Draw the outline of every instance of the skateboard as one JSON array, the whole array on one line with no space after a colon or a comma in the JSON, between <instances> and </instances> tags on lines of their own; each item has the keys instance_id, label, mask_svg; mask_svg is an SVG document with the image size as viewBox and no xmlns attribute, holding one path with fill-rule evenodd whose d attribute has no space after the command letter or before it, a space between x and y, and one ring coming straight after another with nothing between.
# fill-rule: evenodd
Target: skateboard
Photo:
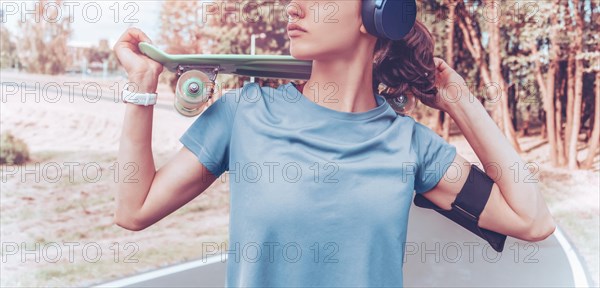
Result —
<instances>
[{"instance_id":1,"label":"skateboard","mask_svg":"<svg viewBox=\"0 0 600 288\"><path fill-rule=\"evenodd\" d=\"M243 76L270 78L293 79L306 80L310 78L312 61L299 60L287 55L252 55L230 54L168 54L152 44L145 42L140 42L138 46L141 52L150 58L160 63L167 69L177 75L178 79L176 87L175 107L180 114L190 117L196 116L202 112L201 108L214 94L215 81L218 74L231 74Z\"/></svg>"}]
</instances>

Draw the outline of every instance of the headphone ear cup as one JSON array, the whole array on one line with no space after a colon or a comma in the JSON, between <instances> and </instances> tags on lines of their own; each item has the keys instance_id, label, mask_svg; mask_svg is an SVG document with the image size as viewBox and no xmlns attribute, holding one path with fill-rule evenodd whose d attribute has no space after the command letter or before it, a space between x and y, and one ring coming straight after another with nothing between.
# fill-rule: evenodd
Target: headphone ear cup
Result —
<instances>
[{"instance_id":1,"label":"headphone ear cup","mask_svg":"<svg viewBox=\"0 0 600 288\"><path fill-rule=\"evenodd\" d=\"M412 113L414 109L415 109L417 105L415 97L404 94L399 94L401 95L396 95L389 98L387 101L394 111L400 114L406 115Z\"/></svg>"},{"instance_id":2,"label":"headphone ear cup","mask_svg":"<svg viewBox=\"0 0 600 288\"><path fill-rule=\"evenodd\" d=\"M362 9L361 13L364 25L369 33L379 38L383 38L391 40L401 40L413 27L416 20L417 7L416 6L416 0L362 0Z\"/></svg>"},{"instance_id":3,"label":"headphone ear cup","mask_svg":"<svg viewBox=\"0 0 600 288\"><path fill-rule=\"evenodd\" d=\"M406 93L401 94L394 91L394 89L387 87L384 83L379 83L376 89L380 95L384 96L388 104L399 114L404 114L402 115L410 114L416 108L417 104L417 100L414 95L410 95Z\"/></svg>"},{"instance_id":4,"label":"headphone ear cup","mask_svg":"<svg viewBox=\"0 0 600 288\"><path fill-rule=\"evenodd\" d=\"M378 37L380 37L375 25L375 11L376 5L375 0L362 0L362 5L361 12L363 24L368 32L372 35Z\"/></svg>"}]
</instances>

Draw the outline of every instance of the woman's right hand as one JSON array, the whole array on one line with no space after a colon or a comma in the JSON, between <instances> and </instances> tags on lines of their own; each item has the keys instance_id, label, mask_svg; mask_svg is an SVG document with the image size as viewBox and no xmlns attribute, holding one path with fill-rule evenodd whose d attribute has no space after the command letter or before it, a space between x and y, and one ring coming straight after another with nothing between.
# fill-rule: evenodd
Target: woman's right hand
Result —
<instances>
[{"instance_id":1,"label":"woman's right hand","mask_svg":"<svg viewBox=\"0 0 600 288\"><path fill-rule=\"evenodd\" d=\"M114 46L113 49L121 65L123 66L127 73L129 81L138 85L138 92L143 93L155 93L158 85L158 78L164 67L159 63L144 55L138 48L138 43L143 42L152 43L148 36L138 28L131 27L125 31Z\"/></svg>"}]
</instances>

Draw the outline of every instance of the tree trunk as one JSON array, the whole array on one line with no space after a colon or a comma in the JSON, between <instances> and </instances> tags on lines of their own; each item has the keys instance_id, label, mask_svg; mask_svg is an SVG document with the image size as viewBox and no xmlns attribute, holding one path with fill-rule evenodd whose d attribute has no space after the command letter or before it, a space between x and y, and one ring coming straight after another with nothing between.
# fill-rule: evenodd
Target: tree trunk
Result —
<instances>
[{"instance_id":1,"label":"tree trunk","mask_svg":"<svg viewBox=\"0 0 600 288\"><path fill-rule=\"evenodd\" d=\"M564 148L562 122L563 124L562 109L563 104L561 96L564 96L566 87L565 70L562 66L558 72L559 86L558 91L554 92L556 93L555 102L556 100L556 111L555 122L557 145L558 162L558 166L561 167L566 164L566 157Z\"/></svg>"},{"instance_id":2,"label":"tree trunk","mask_svg":"<svg viewBox=\"0 0 600 288\"><path fill-rule=\"evenodd\" d=\"M565 165L564 148L562 133L562 114L561 116L562 103L559 98L555 100L557 100L556 105L556 110L557 108L555 120L556 126L557 146L558 162L558 166L561 167Z\"/></svg>"},{"instance_id":3,"label":"tree trunk","mask_svg":"<svg viewBox=\"0 0 600 288\"><path fill-rule=\"evenodd\" d=\"M583 85L582 81L583 75L583 60L580 59L576 61L575 84L575 93L573 102L572 123L572 128L570 132L570 136L568 148L568 167L571 169L577 169L579 165L577 159L577 150L578 138L581 124L582 102L582 89Z\"/></svg>"},{"instance_id":4,"label":"tree trunk","mask_svg":"<svg viewBox=\"0 0 600 288\"><path fill-rule=\"evenodd\" d=\"M568 57L567 76L567 98L566 115L565 136L564 151L570 151L569 147L573 122L573 107L575 80L574 82L575 77L574 72L576 70L575 65L575 61L573 53L573 50L571 50ZM565 155L568 156L568 154Z\"/></svg>"},{"instance_id":5,"label":"tree trunk","mask_svg":"<svg viewBox=\"0 0 600 288\"><path fill-rule=\"evenodd\" d=\"M577 40L569 42L567 50L567 70L565 79L567 84L566 97L566 124L565 122L563 149L566 160L568 163L568 154L570 142L570 138L573 122L573 112L574 86L575 59L573 54L576 49L574 46ZM564 18L566 29L566 34L571 35L574 33L573 28L573 19L571 16L571 10L569 6L569 1L563 1L562 3L565 13Z\"/></svg>"},{"instance_id":6,"label":"tree trunk","mask_svg":"<svg viewBox=\"0 0 600 288\"><path fill-rule=\"evenodd\" d=\"M584 67L583 63L583 59L575 59L574 94L572 116L572 127L569 140L568 161L568 167L571 169L578 169L579 164L577 160L577 148L579 132L581 124L583 84L583 71ZM583 21L579 9L579 0L574 0L574 15L576 27L576 36L574 40L574 46L575 48L572 55L574 58L578 55L583 52Z\"/></svg>"},{"instance_id":7,"label":"tree trunk","mask_svg":"<svg viewBox=\"0 0 600 288\"><path fill-rule=\"evenodd\" d=\"M432 129L436 134L441 135L442 135L443 131L444 115L441 110L437 110L434 117L436 118L435 121L433 129Z\"/></svg>"},{"instance_id":8,"label":"tree trunk","mask_svg":"<svg viewBox=\"0 0 600 288\"><path fill-rule=\"evenodd\" d=\"M600 72L596 72L595 85L595 100L594 117L592 134L589 140L588 145L588 154L586 158L583 162L581 166L582 169L588 169L592 168L593 161L597 150L599 146L600 136Z\"/></svg>"},{"instance_id":9,"label":"tree trunk","mask_svg":"<svg viewBox=\"0 0 600 288\"><path fill-rule=\"evenodd\" d=\"M555 41L555 37L552 37L551 42L550 61L548 70L545 81L541 71L541 65L539 58L535 63L535 76L541 91L543 102L543 107L546 113L545 126L545 133L548 139L550 148L550 157L552 165L556 167L558 163L557 158L556 135L555 120L554 97L555 99L554 87L557 62L556 56L557 58L558 45ZM535 56L539 53L535 41L532 44L532 52ZM554 17L553 22L556 23L556 17Z\"/></svg>"},{"instance_id":10,"label":"tree trunk","mask_svg":"<svg viewBox=\"0 0 600 288\"><path fill-rule=\"evenodd\" d=\"M454 33L456 9L457 4L456 0L446 0L445 2L449 10L448 13L448 19L452 20L447 22L447 32L446 55L446 59L447 63L450 67L454 68ZM442 120L441 122L442 126L442 137L448 142L450 138L450 125L452 120L448 113L443 112L439 111L438 118ZM440 114L445 114L443 116Z\"/></svg>"},{"instance_id":11,"label":"tree trunk","mask_svg":"<svg viewBox=\"0 0 600 288\"><path fill-rule=\"evenodd\" d=\"M461 9L457 9L455 12L458 18L456 22L459 26L463 35L463 42L476 62L479 67L481 81L484 86L492 83L489 67L483 56L484 50L478 34L473 25L473 21L469 12L465 11L464 4L457 7L462 7ZM490 92L494 89L484 89L486 102L488 99L498 103L498 95L490 95ZM502 123L499 121L495 123L500 127Z\"/></svg>"},{"instance_id":12,"label":"tree trunk","mask_svg":"<svg viewBox=\"0 0 600 288\"><path fill-rule=\"evenodd\" d=\"M505 134L508 138L517 152L521 153L522 152L516 136L516 132L511 120L511 116L509 107L509 103L508 92L506 88L504 88L504 93L505 97L502 97L502 112ZM506 84L503 85L506 87Z\"/></svg>"},{"instance_id":13,"label":"tree trunk","mask_svg":"<svg viewBox=\"0 0 600 288\"><path fill-rule=\"evenodd\" d=\"M549 69L548 70L546 80L546 88L547 94L544 100L544 105L546 113L546 130L550 145L550 152L551 162L554 167L558 166L559 161L558 158L558 148L559 142L556 140L560 138L560 133L557 132L559 126L556 125L555 100L557 97L555 86L556 80L556 75L559 64L558 57L559 59L559 45L557 37L557 33L551 33L551 41ZM558 21L558 17L555 13L551 19L552 26L557 28ZM559 8L561 0L556 0L553 6L557 9Z\"/></svg>"},{"instance_id":14,"label":"tree trunk","mask_svg":"<svg viewBox=\"0 0 600 288\"><path fill-rule=\"evenodd\" d=\"M551 149L550 154L552 158L552 163L554 167L558 166L558 148L559 144L557 139L561 138L556 125L555 102L556 96L555 92L556 70L558 64L556 58L550 63L550 67L546 81L547 85L546 85L548 93L544 106L546 107L546 124L548 137L550 144ZM555 54L557 57L559 56ZM556 108L557 110L560 108Z\"/></svg>"},{"instance_id":15,"label":"tree trunk","mask_svg":"<svg viewBox=\"0 0 600 288\"><path fill-rule=\"evenodd\" d=\"M516 138L515 133L510 121L508 102L508 93L504 79L501 71L500 36L499 21L487 22L488 30L490 36L489 49L490 72L493 82L497 84L497 88L500 89L500 101L495 104L497 108L496 112L502 124L501 128L507 138L517 152L522 153L520 146ZM491 1L486 1L490 8L491 15L496 15L500 8L500 2L489 0Z\"/></svg>"}]
</instances>

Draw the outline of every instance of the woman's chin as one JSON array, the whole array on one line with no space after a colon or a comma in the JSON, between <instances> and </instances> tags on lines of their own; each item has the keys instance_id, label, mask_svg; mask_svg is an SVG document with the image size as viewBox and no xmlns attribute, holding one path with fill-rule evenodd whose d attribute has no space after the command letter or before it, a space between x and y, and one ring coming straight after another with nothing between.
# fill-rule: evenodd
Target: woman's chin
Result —
<instances>
[{"instance_id":1,"label":"woman's chin","mask_svg":"<svg viewBox=\"0 0 600 288\"><path fill-rule=\"evenodd\" d=\"M309 54L295 53L291 52L293 53L289 53L296 59L299 60L303 60L307 61L309 60L313 60L313 59Z\"/></svg>"},{"instance_id":2,"label":"woman's chin","mask_svg":"<svg viewBox=\"0 0 600 288\"><path fill-rule=\"evenodd\" d=\"M311 60L315 59L314 51L312 51L309 49L305 48L295 47L292 45L290 49L290 55L299 60Z\"/></svg>"},{"instance_id":3,"label":"woman's chin","mask_svg":"<svg viewBox=\"0 0 600 288\"><path fill-rule=\"evenodd\" d=\"M342 55L348 50L332 49L328 49L324 47L320 46L310 45L303 45L298 43L294 43L290 45L290 55L299 60L311 61L315 61L337 59Z\"/></svg>"}]
</instances>

